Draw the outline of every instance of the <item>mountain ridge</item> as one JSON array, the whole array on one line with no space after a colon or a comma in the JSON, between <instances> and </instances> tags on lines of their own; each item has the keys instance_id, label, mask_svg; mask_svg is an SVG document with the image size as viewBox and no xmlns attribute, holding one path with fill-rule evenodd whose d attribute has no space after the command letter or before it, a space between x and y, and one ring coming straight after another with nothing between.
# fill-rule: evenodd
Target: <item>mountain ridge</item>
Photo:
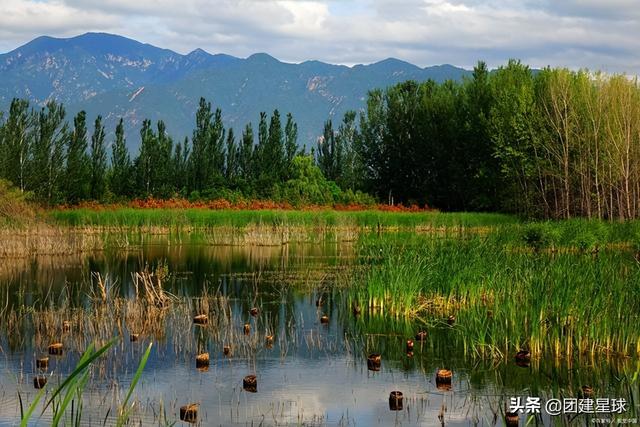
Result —
<instances>
[{"instance_id":1,"label":"mountain ridge","mask_svg":"<svg viewBox=\"0 0 640 427\"><path fill-rule=\"evenodd\" d=\"M139 143L138 130L143 119L164 120L171 135L178 140L191 135L198 101L202 95L222 110L225 124L236 128L237 135L246 122L257 122L260 111L272 112L276 107L283 115L291 111L298 124L301 145L310 145L321 132L324 120L331 117L339 121L346 110L363 108L367 92L375 88L383 88L405 80L460 80L472 72L448 64L422 68L397 58L387 58L371 64L339 65L313 60L296 63L283 62L264 52L255 53L245 58L219 53L212 54L200 48L184 54L113 34L92 32L68 38L40 36L9 52L0 55L0 109L6 111L13 97L26 98L39 107L51 99L64 103L70 116L83 109L91 117L101 114L109 131L113 132L117 119L125 118L129 148L135 149Z\"/></svg>"}]
</instances>

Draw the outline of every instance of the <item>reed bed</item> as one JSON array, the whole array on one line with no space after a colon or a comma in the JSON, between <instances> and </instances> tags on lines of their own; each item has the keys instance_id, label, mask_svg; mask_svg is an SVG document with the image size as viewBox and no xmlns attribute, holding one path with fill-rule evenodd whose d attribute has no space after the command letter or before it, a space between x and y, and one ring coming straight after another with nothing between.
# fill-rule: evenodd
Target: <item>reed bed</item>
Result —
<instances>
[{"instance_id":1,"label":"reed bed","mask_svg":"<svg viewBox=\"0 0 640 427\"><path fill-rule=\"evenodd\" d=\"M25 227L0 227L0 259L18 258L28 256L57 255L71 255L86 252L101 250L104 246L103 234L83 228L72 228L40 224L36 224Z\"/></svg>"},{"instance_id":2,"label":"reed bed","mask_svg":"<svg viewBox=\"0 0 640 427\"><path fill-rule=\"evenodd\" d=\"M285 210L220 210L198 209L145 209L119 208L98 210L84 209L74 209L54 210L49 213L50 217L59 224L78 226L93 225L128 226L191 226L200 228L218 226L228 226L240 228L256 224L270 226L277 225L322 227L353 226L371 228L381 226L412 227L430 225L434 227L446 226L450 227L459 226L472 227L500 225L519 221L514 216L500 214L459 213L419 212L415 213L399 212L365 211L348 212L331 210L303 211Z\"/></svg>"},{"instance_id":3,"label":"reed bed","mask_svg":"<svg viewBox=\"0 0 640 427\"><path fill-rule=\"evenodd\" d=\"M529 349L534 355L551 354L556 357L569 358L576 354L606 353L627 356L640 354L640 303L637 298L640 287L640 268L632 252L624 251L537 253L515 252L500 239L469 236L465 239L393 239L365 243L360 253L371 255L364 263L370 266L353 279L351 297L361 305L397 317L422 317L427 322L446 325L448 316L456 316L454 328L473 353L481 357L509 357L520 349Z\"/></svg>"}]
</instances>

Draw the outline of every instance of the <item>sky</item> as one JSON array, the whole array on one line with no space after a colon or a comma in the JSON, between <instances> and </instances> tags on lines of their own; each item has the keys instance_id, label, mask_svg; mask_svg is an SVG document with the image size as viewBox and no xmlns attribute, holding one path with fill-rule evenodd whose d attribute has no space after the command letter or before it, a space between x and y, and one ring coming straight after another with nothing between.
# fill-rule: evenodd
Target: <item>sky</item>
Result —
<instances>
[{"instance_id":1,"label":"sky","mask_svg":"<svg viewBox=\"0 0 640 427\"><path fill-rule=\"evenodd\" d=\"M534 67L555 66L640 74L640 0L292 0L0 0L0 52L7 52L41 35L68 37L91 31L114 33L182 53L201 48L211 53L222 53L245 57L257 52L266 52L285 62L300 62L312 59L347 65L375 62L390 57L399 58L423 67L446 63L469 68L482 59L494 68L511 58L517 58Z\"/></svg>"}]
</instances>

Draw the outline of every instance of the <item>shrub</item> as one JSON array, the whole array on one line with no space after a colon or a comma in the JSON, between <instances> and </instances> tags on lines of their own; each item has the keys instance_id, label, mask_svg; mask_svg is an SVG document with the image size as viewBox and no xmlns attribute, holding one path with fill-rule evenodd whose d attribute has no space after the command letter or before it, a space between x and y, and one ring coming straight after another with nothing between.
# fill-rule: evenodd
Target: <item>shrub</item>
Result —
<instances>
[{"instance_id":1,"label":"shrub","mask_svg":"<svg viewBox=\"0 0 640 427\"><path fill-rule=\"evenodd\" d=\"M523 240L525 244L535 250L539 250L557 244L559 237L559 232L554 227L547 223L533 223L525 225L523 233Z\"/></svg>"}]
</instances>

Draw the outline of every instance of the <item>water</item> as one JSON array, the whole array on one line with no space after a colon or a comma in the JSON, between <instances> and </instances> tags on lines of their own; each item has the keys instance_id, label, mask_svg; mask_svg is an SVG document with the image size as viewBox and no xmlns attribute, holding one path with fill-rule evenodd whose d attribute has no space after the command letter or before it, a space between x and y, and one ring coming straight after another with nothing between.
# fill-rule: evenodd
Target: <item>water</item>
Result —
<instances>
[{"instance_id":1,"label":"water","mask_svg":"<svg viewBox=\"0 0 640 427\"><path fill-rule=\"evenodd\" d=\"M202 425L375 425L432 426L501 425L508 399L515 396L574 397L582 385L591 384L601 397L637 398L637 391L620 380L624 373L635 370L634 362L599 358L576 361L538 360L525 367L517 366L511 354L495 361L477 359L454 339L464 326L431 319L413 322L390 319L376 312L353 313L342 280L354 265L355 247L353 243L302 244L273 247L212 246L199 244L171 245L154 238L134 251L108 251L86 257L46 258L5 262L0 269L0 281L5 307L0 334L0 425L16 425L20 418L19 392L26 407L34 398L35 357L45 354L49 343L59 340L66 346L62 357L51 357L48 371L49 391L72 371L85 347L97 337L103 343L113 336L121 337L107 355L96 364L83 396L82 425L114 424L114 415L125 394L148 343L153 343L150 359L134 394L139 399L131 419L140 425L166 425L178 420L181 405L199 403L198 422ZM136 294L132 273L159 268L170 273L163 286L175 297L169 308L157 309L134 303ZM540 416L536 420L544 425L591 423L585 414L576 418ZM94 272L99 272L110 293L107 304L92 303L89 295L100 295ZM412 356L406 353L405 342L423 328L429 331L426 341L416 343ZM436 371L442 367L454 371L450 388L436 384ZM403 410L390 411L388 398L395 389L404 395ZM382 354L381 371L367 370L367 354ZM257 376L257 393L243 391L243 378L251 373ZM208 351L211 360L207 370L196 369L195 356ZM206 327L193 326L192 316L207 311L210 320ZM39 425L47 425L52 417L49 409L42 417ZM72 331L62 332L62 320L72 321ZM249 314L253 306L261 310L256 318ZM225 344L233 349L230 357L223 354ZM250 324L250 335L243 334L244 323ZM129 337L134 332L141 336L133 343ZM322 315L330 317L327 325L319 321ZM267 345L266 335L273 335L273 345Z\"/></svg>"}]
</instances>

